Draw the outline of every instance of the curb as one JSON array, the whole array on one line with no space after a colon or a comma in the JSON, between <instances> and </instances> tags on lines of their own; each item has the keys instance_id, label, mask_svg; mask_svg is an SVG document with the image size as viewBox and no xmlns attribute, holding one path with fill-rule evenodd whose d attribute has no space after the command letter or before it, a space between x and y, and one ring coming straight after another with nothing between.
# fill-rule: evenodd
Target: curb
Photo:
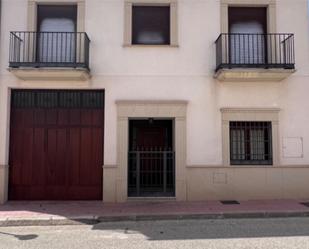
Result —
<instances>
[{"instance_id":1,"label":"curb","mask_svg":"<svg viewBox=\"0 0 309 249\"><path fill-rule=\"evenodd\" d=\"M151 221L174 220L183 220L206 219L226 219L267 218L281 218L304 217L309 217L309 212L253 212L251 213L220 213L198 214L174 214L142 215L134 215L112 216L104 216L82 217L67 217L29 218L9 218L0 220L0 227L25 226L51 226L74 225L94 225L103 222L113 222L136 221Z\"/></svg>"}]
</instances>

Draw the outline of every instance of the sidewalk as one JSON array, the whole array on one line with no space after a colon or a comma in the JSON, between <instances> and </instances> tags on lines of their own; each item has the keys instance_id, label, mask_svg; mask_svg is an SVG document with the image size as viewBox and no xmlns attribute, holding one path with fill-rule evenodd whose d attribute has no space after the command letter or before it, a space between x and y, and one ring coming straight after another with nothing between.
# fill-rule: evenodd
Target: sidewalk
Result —
<instances>
[{"instance_id":1,"label":"sidewalk","mask_svg":"<svg viewBox=\"0 0 309 249\"><path fill-rule=\"evenodd\" d=\"M0 226L54 225L93 224L100 222L107 221L142 220L177 219L193 219L202 218L206 219L225 218L254 218L277 217L293 217L298 216L302 217L309 216L309 207L300 204L309 201L303 200L266 200L264 201L240 201L239 204L225 205L218 201L194 202L132 202L117 204L105 204L100 201L83 202L79 201L71 202L9 202L4 205L0 205Z\"/></svg>"}]
</instances>

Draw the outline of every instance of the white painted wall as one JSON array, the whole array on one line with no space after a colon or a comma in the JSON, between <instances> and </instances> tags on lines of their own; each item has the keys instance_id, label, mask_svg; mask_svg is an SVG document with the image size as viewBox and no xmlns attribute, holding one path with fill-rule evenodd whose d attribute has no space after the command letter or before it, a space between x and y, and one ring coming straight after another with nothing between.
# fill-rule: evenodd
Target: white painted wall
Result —
<instances>
[{"instance_id":1,"label":"white painted wall","mask_svg":"<svg viewBox=\"0 0 309 249\"><path fill-rule=\"evenodd\" d=\"M83 84L58 82L22 82L7 71L9 46L9 31L26 30L27 24L27 0L3 0L2 7L2 18L0 42L0 118L0 164L8 164L8 88L24 87L61 88L67 87L76 88L104 88L106 92L105 157L105 164L110 165L116 164L116 109L115 100L185 100L189 102L188 109L187 132L187 165L222 165L221 144L221 107L278 107L283 109L280 115L280 137L302 137L304 142L304 158L281 158L282 164L292 164L305 165L309 164L309 51L307 5L307 0L277 0L277 32L290 32L295 34L296 65L298 71L283 82L244 83L220 83L213 79L213 73L215 65L215 47L214 43L220 32L220 0L179 0L178 10L179 18L179 47L123 47L124 0L86 0L86 30L91 40L91 67L93 78L88 82Z\"/></svg>"}]
</instances>

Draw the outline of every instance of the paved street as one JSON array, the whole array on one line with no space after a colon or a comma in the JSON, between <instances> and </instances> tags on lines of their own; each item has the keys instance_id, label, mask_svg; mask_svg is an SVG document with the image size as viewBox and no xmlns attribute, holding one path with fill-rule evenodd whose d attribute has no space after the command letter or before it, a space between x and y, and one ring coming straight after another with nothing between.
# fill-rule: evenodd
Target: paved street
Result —
<instances>
[{"instance_id":1,"label":"paved street","mask_svg":"<svg viewBox=\"0 0 309 249\"><path fill-rule=\"evenodd\" d=\"M122 248L127 249L164 248L213 249L230 249L246 249L250 248L281 249L289 248L298 249L309 249L309 218L280 218L276 219L256 219L202 220L162 221L102 223L94 225L39 227L0 227L0 249L31 248L47 249L54 248L64 248L68 249L73 248Z\"/></svg>"}]
</instances>

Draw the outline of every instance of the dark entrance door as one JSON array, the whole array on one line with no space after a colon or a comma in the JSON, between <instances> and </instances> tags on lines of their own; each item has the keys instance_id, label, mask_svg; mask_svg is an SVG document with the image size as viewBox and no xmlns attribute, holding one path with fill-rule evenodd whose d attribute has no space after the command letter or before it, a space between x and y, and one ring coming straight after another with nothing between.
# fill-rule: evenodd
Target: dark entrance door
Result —
<instances>
[{"instance_id":1,"label":"dark entrance door","mask_svg":"<svg viewBox=\"0 0 309 249\"><path fill-rule=\"evenodd\" d=\"M10 167L9 188L9 200L102 200L102 176L103 154L104 91L83 91L25 90L13 90L12 95L11 118L11 131L9 163Z\"/></svg>"},{"instance_id":2,"label":"dark entrance door","mask_svg":"<svg viewBox=\"0 0 309 249\"><path fill-rule=\"evenodd\" d=\"M137 196L174 196L175 192L174 187L174 179L175 169L174 165L173 132L173 120L161 120L149 119L147 120L131 120L129 123L129 160L128 183L128 195L132 197Z\"/></svg>"}]
</instances>

